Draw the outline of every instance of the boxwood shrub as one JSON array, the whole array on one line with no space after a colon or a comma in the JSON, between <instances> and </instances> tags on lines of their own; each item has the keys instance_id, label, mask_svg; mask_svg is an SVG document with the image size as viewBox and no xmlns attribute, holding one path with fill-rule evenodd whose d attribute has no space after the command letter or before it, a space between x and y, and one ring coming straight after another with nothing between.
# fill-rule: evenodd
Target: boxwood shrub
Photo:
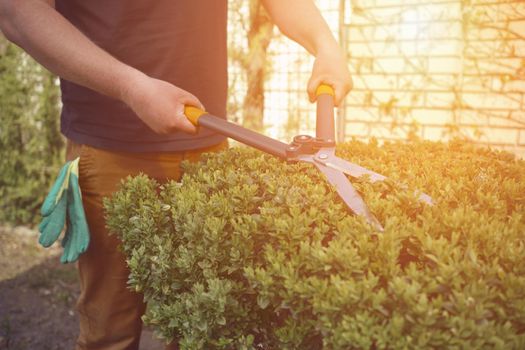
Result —
<instances>
[{"instance_id":1,"label":"boxwood shrub","mask_svg":"<svg viewBox=\"0 0 525 350\"><path fill-rule=\"evenodd\" d=\"M338 146L338 155L388 176L392 181L371 184L366 178L351 180L386 229L379 235L361 218L349 213L342 201L314 167L308 164L290 164L248 148L234 148L219 154L206 155L201 163L185 163L183 181L160 184L144 175L123 181L121 190L105 202L108 227L120 236L130 270L129 287L142 293L149 306L143 319L167 340L178 338L182 349L525 349L525 162L507 153L477 148L463 142L438 143L418 141L407 144L352 141ZM434 197L435 205L429 206L417 201L416 188ZM396 182L406 183L406 188L396 187Z\"/></svg>"}]
</instances>

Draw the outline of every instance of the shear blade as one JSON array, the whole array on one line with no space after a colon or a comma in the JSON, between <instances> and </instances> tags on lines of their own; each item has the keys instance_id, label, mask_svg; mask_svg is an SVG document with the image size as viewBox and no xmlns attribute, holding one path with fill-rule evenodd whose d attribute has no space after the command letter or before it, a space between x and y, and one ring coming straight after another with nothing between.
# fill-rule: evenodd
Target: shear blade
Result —
<instances>
[{"instance_id":1,"label":"shear blade","mask_svg":"<svg viewBox=\"0 0 525 350\"><path fill-rule=\"evenodd\" d=\"M355 189L345 175L345 174L338 170L316 163L316 165L319 169L327 178L330 184L335 187L339 195L350 209L357 215L364 216L368 223L369 223L382 233L384 230L377 218L372 213L362 198Z\"/></svg>"},{"instance_id":2,"label":"shear blade","mask_svg":"<svg viewBox=\"0 0 525 350\"><path fill-rule=\"evenodd\" d=\"M384 181L386 177L354 163L349 162L338 157L334 155L334 156L329 157L325 163L326 166L336 169L344 173L356 178L367 175L370 179L371 182Z\"/></svg>"},{"instance_id":3,"label":"shear blade","mask_svg":"<svg viewBox=\"0 0 525 350\"><path fill-rule=\"evenodd\" d=\"M371 182L383 181L388 178L383 175L379 174L368 169L360 166L354 163L349 162L334 155L332 155L325 160L321 162L328 167L339 170L344 173L356 178L363 176L368 176ZM419 192L414 193L418 196L418 200L432 206L434 204L432 198L427 194L417 191ZM406 189L408 188L405 184L397 183L400 188Z\"/></svg>"},{"instance_id":4,"label":"shear blade","mask_svg":"<svg viewBox=\"0 0 525 350\"><path fill-rule=\"evenodd\" d=\"M418 200L427 204L431 206L434 205L432 198L427 194L423 193L418 193Z\"/></svg>"}]
</instances>

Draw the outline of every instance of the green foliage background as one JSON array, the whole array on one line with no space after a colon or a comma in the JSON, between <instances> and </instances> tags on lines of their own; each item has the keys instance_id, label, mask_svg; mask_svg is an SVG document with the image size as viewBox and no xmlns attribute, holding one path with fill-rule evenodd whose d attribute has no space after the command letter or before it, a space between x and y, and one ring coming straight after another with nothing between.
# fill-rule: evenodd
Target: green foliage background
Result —
<instances>
[{"instance_id":1,"label":"green foliage background","mask_svg":"<svg viewBox=\"0 0 525 350\"><path fill-rule=\"evenodd\" d=\"M0 222L15 224L31 224L38 220L38 210L49 187L63 160L64 141L59 131L59 91L56 78L35 62L19 48L0 37Z\"/></svg>"},{"instance_id":2,"label":"green foliage background","mask_svg":"<svg viewBox=\"0 0 525 350\"><path fill-rule=\"evenodd\" d=\"M447 144L416 141L409 144L389 143L382 146L354 141L338 147L338 155L390 177L393 181L371 184L365 179L352 180L385 228L384 234L374 235L370 226L361 218L348 214L343 203L315 168L306 164L289 164L247 148L235 148L221 154L207 156L203 162L195 164L186 163L182 183L170 182L161 186L145 176L128 179L119 192L106 202L108 225L123 241L122 247L131 270L129 287L144 293L149 308L143 319L166 338L180 337L182 349L424 349L432 348L493 349L525 349L525 162L508 154L479 149L458 141ZM415 188L428 192L436 202L433 207L418 202ZM396 186L394 180L408 184L408 191Z\"/></svg>"}]
</instances>

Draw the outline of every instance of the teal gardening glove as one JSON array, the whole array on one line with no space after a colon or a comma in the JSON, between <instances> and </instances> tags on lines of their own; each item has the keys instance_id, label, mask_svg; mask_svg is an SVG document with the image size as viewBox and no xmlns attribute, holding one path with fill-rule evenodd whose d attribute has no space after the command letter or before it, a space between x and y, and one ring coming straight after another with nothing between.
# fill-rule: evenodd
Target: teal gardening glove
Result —
<instances>
[{"instance_id":1,"label":"teal gardening glove","mask_svg":"<svg viewBox=\"0 0 525 350\"><path fill-rule=\"evenodd\" d=\"M43 218L39 226L40 235L39 242L42 246L47 247L51 246L58 238L67 222L67 228L62 243L64 249L63 254L60 260L63 263L73 262L77 260L80 254L86 251L89 244L89 230L86 219L82 202L80 189L78 181L78 169L79 157L74 160L66 163L62 168L57 178L43 204L41 210L41 214Z\"/></svg>"}]
</instances>

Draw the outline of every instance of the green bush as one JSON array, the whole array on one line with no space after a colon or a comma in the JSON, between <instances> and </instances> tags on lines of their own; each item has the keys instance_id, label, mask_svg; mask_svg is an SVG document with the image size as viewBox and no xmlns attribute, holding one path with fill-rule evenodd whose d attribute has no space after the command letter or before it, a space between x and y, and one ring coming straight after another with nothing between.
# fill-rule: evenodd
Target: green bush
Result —
<instances>
[{"instance_id":1,"label":"green bush","mask_svg":"<svg viewBox=\"0 0 525 350\"><path fill-rule=\"evenodd\" d=\"M33 224L39 219L38 210L64 158L64 142L59 130L59 91L56 77L45 70L14 44L9 44L0 36L0 222L8 222L14 224Z\"/></svg>"},{"instance_id":2,"label":"green bush","mask_svg":"<svg viewBox=\"0 0 525 350\"><path fill-rule=\"evenodd\" d=\"M396 187L393 181L372 184L365 179L351 180L385 227L384 234L374 235L371 227L361 218L349 214L343 203L315 168L307 164L289 164L247 148L234 148L220 154L206 156L201 163L184 165L185 173L181 183L171 182L161 185L143 175L126 180L118 193L106 201L108 227L119 234L131 273L129 287L144 293L149 307L143 320L165 338L180 337L182 349L390 349L454 348L473 349L525 349L525 163L508 154L473 147L458 141L448 144L425 142L376 144L353 141L338 147L338 155L409 185L407 190ZM418 202L412 189L421 189L432 196L437 204L428 206Z\"/></svg>"}]
</instances>

